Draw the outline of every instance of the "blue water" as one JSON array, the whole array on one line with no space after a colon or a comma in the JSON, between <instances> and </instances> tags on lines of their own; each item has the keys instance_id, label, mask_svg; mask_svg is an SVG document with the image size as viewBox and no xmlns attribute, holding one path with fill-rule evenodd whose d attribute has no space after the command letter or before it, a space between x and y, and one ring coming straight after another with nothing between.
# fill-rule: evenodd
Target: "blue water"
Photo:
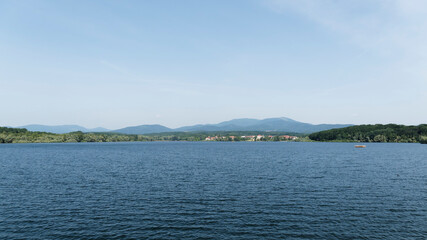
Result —
<instances>
[{"instance_id":1,"label":"blue water","mask_svg":"<svg viewBox=\"0 0 427 240\"><path fill-rule=\"evenodd\" d=\"M226 142L155 142L151 143L91 143L69 144L18 144L0 145L0 239L351 239L427 239L427 145L415 144L368 144L366 149L356 149L353 144L344 143Z\"/></svg>"}]
</instances>

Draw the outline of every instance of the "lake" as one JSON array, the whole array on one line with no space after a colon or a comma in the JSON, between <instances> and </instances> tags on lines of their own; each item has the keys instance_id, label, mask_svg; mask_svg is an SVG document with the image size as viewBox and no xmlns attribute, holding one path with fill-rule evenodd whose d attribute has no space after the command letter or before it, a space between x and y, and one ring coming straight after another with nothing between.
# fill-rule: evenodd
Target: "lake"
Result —
<instances>
[{"instance_id":1,"label":"lake","mask_svg":"<svg viewBox=\"0 0 427 240\"><path fill-rule=\"evenodd\" d=\"M427 239L427 145L371 143L364 149L358 149L351 143L234 142L144 142L136 143L0 144L0 239L375 239Z\"/></svg>"}]
</instances>

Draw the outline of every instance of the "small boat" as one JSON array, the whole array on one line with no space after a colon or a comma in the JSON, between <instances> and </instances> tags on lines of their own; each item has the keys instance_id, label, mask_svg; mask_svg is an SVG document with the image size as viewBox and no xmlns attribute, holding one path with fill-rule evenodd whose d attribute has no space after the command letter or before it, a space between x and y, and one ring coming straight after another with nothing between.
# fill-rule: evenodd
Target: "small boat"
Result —
<instances>
[{"instance_id":1,"label":"small boat","mask_svg":"<svg viewBox=\"0 0 427 240\"><path fill-rule=\"evenodd\" d=\"M366 148L366 145L355 145L355 148Z\"/></svg>"}]
</instances>

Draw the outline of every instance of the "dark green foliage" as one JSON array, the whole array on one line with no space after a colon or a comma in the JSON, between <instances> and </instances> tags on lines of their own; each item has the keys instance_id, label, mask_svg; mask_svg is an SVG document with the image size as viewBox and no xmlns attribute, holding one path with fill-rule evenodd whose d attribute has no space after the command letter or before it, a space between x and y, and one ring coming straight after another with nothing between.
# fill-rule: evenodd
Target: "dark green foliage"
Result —
<instances>
[{"instance_id":1,"label":"dark green foliage","mask_svg":"<svg viewBox=\"0 0 427 240\"><path fill-rule=\"evenodd\" d=\"M4 127L0 127L0 133L24 133L28 132L27 129L21 128L12 128Z\"/></svg>"},{"instance_id":2,"label":"dark green foliage","mask_svg":"<svg viewBox=\"0 0 427 240\"><path fill-rule=\"evenodd\" d=\"M424 141L422 136L427 136L427 125L425 124L417 126L410 126L391 124L384 125L380 124L374 125L364 125L354 126L338 129L333 129L310 134L309 137L311 140L318 141L335 141L358 142L404 142L409 143L416 142L420 142Z\"/></svg>"},{"instance_id":3,"label":"dark green foliage","mask_svg":"<svg viewBox=\"0 0 427 240\"><path fill-rule=\"evenodd\" d=\"M23 129L0 127L0 143L49 143L72 142L115 142L138 141L203 141L209 136L219 136L218 141L244 141L247 139L241 139L240 136L245 135L255 135L259 134L276 136L273 138L260 139L263 141L276 141L285 140L279 135L290 135L302 137L305 135L301 134L280 132L235 132L237 131L229 132L174 132L140 135L134 135L115 133L84 133L80 131L63 134L58 134L43 132L33 132Z\"/></svg>"},{"instance_id":4,"label":"dark green foliage","mask_svg":"<svg viewBox=\"0 0 427 240\"><path fill-rule=\"evenodd\" d=\"M112 142L135 141L148 141L149 139L143 136L137 135L112 134L108 133L84 133L79 131L65 134L58 134L43 132L32 132L25 129L10 128L0 127L0 143L34 143L75 142Z\"/></svg>"}]
</instances>

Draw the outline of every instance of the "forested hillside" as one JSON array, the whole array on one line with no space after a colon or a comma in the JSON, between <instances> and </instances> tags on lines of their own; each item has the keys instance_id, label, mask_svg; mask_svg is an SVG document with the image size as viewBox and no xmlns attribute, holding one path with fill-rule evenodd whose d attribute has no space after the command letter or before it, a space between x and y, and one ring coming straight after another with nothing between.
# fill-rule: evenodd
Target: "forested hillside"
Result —
<instances>
[{"instance_id":1,"label":"forested hillside","mask_svg":"<svg viewBox=\"0 0 427 240\"><path fill-rule=\"evenodd\" d=\"M89 133L75 132L64 134L58 134L43 132L35 132L29 131L25 129L15 128L0 127L0 143L43 143L66 142L108 142L131 141L146 141L150 139L141 136L135 135L131 135L100 133Z\"/></svg>"},{"instance_id":2,"label":"forested hillside","mask_svg":"<svg viewBox=\"0 0 427 240\"><path fill-rule=\"evenodd\" d=\"M246 131L240 132L223 131L217 132L179 132L157 133L141 135L114 133L92 133L74 132L63 134L59 134L43 132L33 132L25 129L15 128L0 127L0 143L50 143L73 142L115 142L138 141L202 141L211 136L217 136L216 141L248 141L248 139L241 138L241 135L249 135L266 134L266 136L256 141L277 141L290 140L282 138L284 134L290 134L292 133L281 132L250 132ZM295 133L291 134L299 137L296 141L302 141L306 140L306 135Z\"/></svg>"},{"instance_id":3,"label":"forested hillside","mask_svg":"<svg viewBox=\"0 0 427 240\"><path fill-rule=\"evenodd\" d=\"M384 125L380 124L374 125L361 125L329 130L310 134L309 139L316 141L339 141L362 142L397 142L412 143L416 142L427 143L427 124L423 124L418 126L410 126L391 124Z\"/></svg>"}]
</instances>

